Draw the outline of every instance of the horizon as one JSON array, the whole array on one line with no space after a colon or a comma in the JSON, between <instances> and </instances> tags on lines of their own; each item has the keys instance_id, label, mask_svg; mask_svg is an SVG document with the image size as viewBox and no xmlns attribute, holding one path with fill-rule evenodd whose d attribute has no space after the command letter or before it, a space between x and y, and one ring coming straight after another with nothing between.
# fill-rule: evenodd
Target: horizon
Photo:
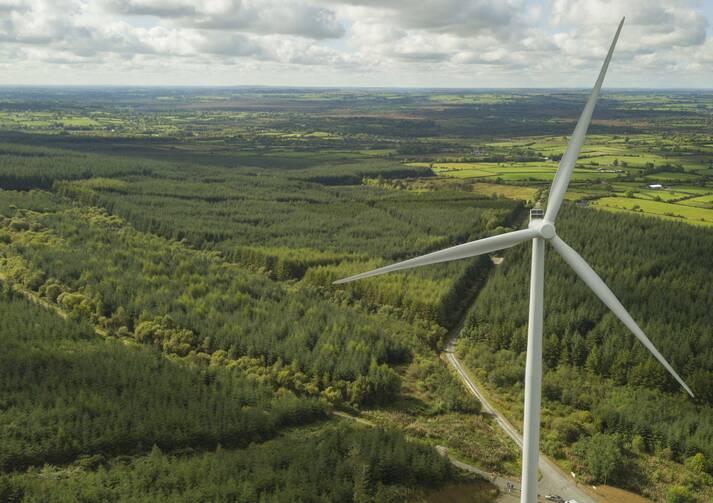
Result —
<instances>
[{"instance_id":1,"label":"horizon","mask_svg":"<svg viewBox=\"0 0 713 503\"><path fill-rule=\"evenodd\" d=\"M325 86L293 85L253 84L226 84L222 85L204 84L138 84L134 85L126 84L0 84L0 89L20 89L25 88L48 89L78 89L85 88L108 89L244 89L316 90L361 90L420 91L497 91L501 92L514 91L578 91L590 93L591 89L584 86L518 87L449 87L427 86L371 86L363 85ZM698 91L713 92L713 86L709 87L633 87L602 87L602 95L608 92L635 92L639 91L654 92L693 92Z\"/></svg>"}]
</instances>

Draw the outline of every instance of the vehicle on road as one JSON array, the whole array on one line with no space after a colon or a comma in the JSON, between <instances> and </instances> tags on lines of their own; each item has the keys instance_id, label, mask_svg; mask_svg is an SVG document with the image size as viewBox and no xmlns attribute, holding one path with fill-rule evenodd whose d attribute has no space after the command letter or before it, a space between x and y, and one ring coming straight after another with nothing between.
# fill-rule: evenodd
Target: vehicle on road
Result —
<instances>
[{"instance_id":1,"label":"vehicle on road","mask_svg":"<svg viewBox=\"0 0 713 503\"><path fill-rule=\"evenodd\" d=\"M544 500L551 501L557 503L565 503L565 501L561 496L557 495L546 495Z\"/></svg>"}]
</instances>

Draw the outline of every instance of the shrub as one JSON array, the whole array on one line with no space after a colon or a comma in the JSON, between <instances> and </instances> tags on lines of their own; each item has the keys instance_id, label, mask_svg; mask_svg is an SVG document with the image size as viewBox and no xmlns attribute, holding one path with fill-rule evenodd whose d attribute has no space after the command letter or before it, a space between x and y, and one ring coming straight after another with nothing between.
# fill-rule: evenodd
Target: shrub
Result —
<instances>
[{"instance_id":1,"label":"shrub","mask_svg":"<svg viewBox=\"0 0 713 503\"><path fill-rule=\"evenodd\" d=\"M597 433L591 437L581 440L575 445L575 453L584 460L588 472L592 477L594 481L606 483L622 469L622 457L623 455L619 439L615 436L602 433Z\"/></svg>"},{"instance_id":2,"label":"shrub","mask_svg":"<svg viewBox=\"0 0 713 503\"><path fill-rule=\"evenodd\" d=\"M666 494L666 503L694 503L695 501L693 496L688 489L682 486L674 486L669 489Z\"/></svg>"}]
</instances>

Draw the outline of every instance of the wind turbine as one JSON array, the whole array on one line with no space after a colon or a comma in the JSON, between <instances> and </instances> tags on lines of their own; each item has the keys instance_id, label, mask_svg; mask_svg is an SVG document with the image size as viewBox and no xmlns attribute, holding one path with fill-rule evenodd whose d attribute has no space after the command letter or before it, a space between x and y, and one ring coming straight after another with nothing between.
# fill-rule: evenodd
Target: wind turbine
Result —
<instances>
[{"instance_id":1,"label":"wind turbine","mask_svg":"<svg viewBox=\"0 0 713 503\"><path fill-rule=\"evenodd\" d=\"M539 451L540 410L541 402L543 308L545 243L549 242L576 273L669 372L692 397L691 390L656 348L604 282L582 257L556 234L554 223L558 214L595 107L609 63L624 22L623 18L619 25L594 87L574 130L560 163L551 187L546 212L532 212L528 228L469 242L339 280L335 284L345 283L391 272L476 256L512 247L527 240L532 240L532 254L527 352L525 378L524 419L521 492L521 503L535 503L537 499L537 475Z\"/></svg>"}]
</instances>

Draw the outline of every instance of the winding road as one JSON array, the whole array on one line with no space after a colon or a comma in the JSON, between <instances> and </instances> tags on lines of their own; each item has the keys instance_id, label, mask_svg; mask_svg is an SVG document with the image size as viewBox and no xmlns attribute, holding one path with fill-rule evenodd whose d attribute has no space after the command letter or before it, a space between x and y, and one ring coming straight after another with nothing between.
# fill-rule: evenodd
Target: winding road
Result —
<instances>
[{"instance_id":1,"label":"winding road","mask_svg":"<svg viewBox=\"0 0 713 503\"><path fill-rule=\"evenodd\" d=\"M540 453L539 458L539 464L540 478L538 482L538 491L540 495L540 501L544 501L544 495L558 495L567 500L575 500L579 503L599 503L580 488L572 477L565 474L546 456ZM518 447L522 449L522 436L518 431L486 398L458 359L455 352L455 341L462 328L462 323L452 331L445 350L446 359L456 372L466 387L482 404L483 412L492 416L500 428L511 437ZM512 495L504 494L501 502L519 501L519 490ZM514 481L515 487L519 488L519 481Z\"/></svg>"}]
</instances>

